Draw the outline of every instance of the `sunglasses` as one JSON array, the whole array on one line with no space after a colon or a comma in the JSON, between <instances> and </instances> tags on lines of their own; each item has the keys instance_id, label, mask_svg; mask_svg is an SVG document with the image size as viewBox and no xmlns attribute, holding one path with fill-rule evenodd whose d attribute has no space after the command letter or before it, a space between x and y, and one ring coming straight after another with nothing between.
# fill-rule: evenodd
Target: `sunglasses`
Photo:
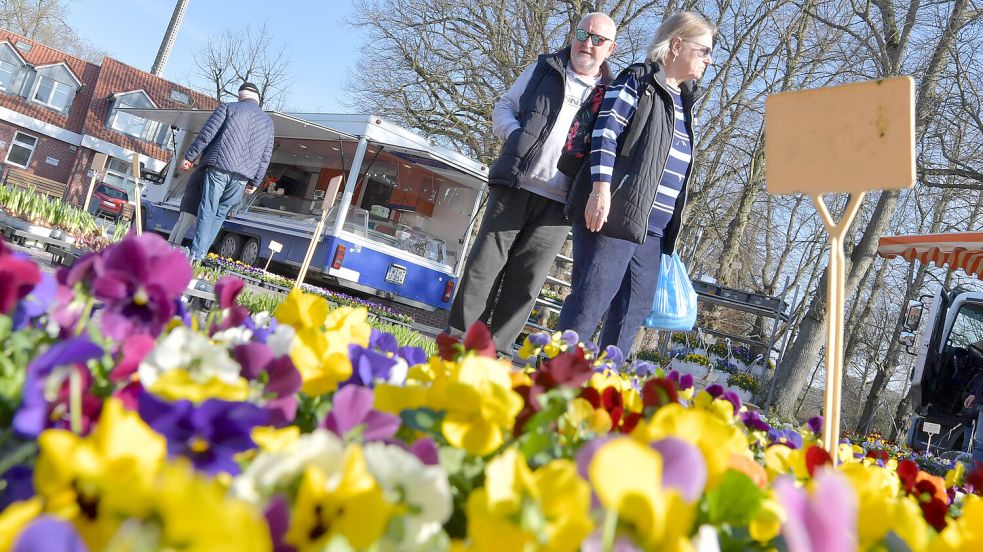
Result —
<instances>
[{"instance_id":1,"label":"sunglasses","mask_svg":"<svg viewBox=\"0 0 983 552\"><path fill-rule=\"evenodd\" d=\"M591 42L594 46L598 46L611 39L605 37L597 34L590 33L583 29L576 29L575 33L575 37L578 41L585 42L589 37Z\"/></svg>"},{"instance_id":2,"label":"sunglasses","mask_svg":"<svg viewBox=\"0 0 983 552\"><path fill-rule=\"evenodd\" d=\"M694 51L698 54L700 58L709 58L712 52L712 48L704 46L697 42L691 40L685 39L681 39L685 42L699 46L699 48L694 48Z\"/></svg>"}]
</instances>

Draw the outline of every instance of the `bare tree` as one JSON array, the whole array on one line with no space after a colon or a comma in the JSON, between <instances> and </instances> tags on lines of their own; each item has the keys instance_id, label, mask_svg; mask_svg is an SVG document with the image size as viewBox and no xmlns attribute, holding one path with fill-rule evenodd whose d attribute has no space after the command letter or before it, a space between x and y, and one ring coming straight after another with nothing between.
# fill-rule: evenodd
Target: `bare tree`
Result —
<instances>
[{"instance_id":1,"label":"bare tree","mask_svg":"<svg viewBox=\"0 0 983 552\"><path fill-rule=\"evenodd\" d=\"M278 49L273 43L273 35L265 22L256 29L247 24L236 29L226 28L219 34L210 38L205 48L195 54L196 69L193 74L200 89L207 90L218 101L235 101L239 86L246 81L252 82L259 89L260 105L266 109L275 110L283 108L287 100L290 88L296 79L290 71L290 60L284 47Z\"/></svg>"},{"instance_id":2,"label":"bare tree","mask_svg":"<svg viewBox=\"0 0 983 552\"><path fill-rule=\"evenodd\" d=\"M86 60L99 63L106 54L76 33L66 21L71 0L0 0L0 26L9 30Z\"/></svg>"}]
</instances>

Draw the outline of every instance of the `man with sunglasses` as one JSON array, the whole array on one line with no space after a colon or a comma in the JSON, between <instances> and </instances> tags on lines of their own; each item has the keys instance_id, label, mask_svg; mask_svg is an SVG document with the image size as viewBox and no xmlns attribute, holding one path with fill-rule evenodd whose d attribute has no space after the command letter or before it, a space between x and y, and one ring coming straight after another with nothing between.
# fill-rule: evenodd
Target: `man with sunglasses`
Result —
<instances>
[{"instance_id":1,"label":"man with sunglasses","mask_svg":"<svg viewBox=\"0 0 983 552\"><path fill-rule=\"evenodd\" d=\"M460 338L476 320L488 321L497 350L504 357L512 357L514 342L524 327L555 258L566 239L571 226L563 214L570 178L557 170L557 163L572 122L579 109L590 97L595 87L611 80L606 61L615 48L616 25L605 13L589 13L579 21L570 46L538 58L537 62L525 69L495 106L492 115L493 131L504 143L501 154L489 169L490 190L485 213L452 306L447 332Z\"/></svg>"}]
</instances>

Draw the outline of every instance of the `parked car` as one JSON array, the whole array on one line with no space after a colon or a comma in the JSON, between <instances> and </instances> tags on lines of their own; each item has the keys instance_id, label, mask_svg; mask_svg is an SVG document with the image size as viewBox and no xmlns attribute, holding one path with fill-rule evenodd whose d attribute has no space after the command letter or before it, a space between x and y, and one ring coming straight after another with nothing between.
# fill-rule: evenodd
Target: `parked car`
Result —
<instances>
[{"instance_id":1,"label":"parked car","mask_svg":"<svg viewBox=\"0 0 983 552\"><path fill-rule=\"evenodd\" d=\"M122 214L124 205L128 202L128 196L125 190L110 185L105 183L100 183L94 190L90 203L89 212L96 216L103 215L116 219Z\"/></svg>"}]
</instances>

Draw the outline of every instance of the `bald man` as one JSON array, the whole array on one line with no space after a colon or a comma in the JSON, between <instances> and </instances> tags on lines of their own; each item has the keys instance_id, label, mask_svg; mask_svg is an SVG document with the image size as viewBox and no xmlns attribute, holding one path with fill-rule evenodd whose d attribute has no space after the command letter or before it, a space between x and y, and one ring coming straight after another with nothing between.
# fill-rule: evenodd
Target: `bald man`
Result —
<instances>
[{"instance_id":1,"label":"bald man","mask_svg":"<svg viewBox=\"0 0 983 552\"><path fill-rule=\"evenodd\" d=\"M475 321L490 318L489 325L499 355L511 358L515 341L522 330L545 282L546 276L570 229L570 225L563 212L571 178L557 170L557 163L575 115L589 98L595 87L611 80L606 61L615 49L616 25L605 13L592 13L583 17L576 27L571 45L554 53L541 55L535 63L524 70L508 91L495 105L492 116L493 131L504 143L501 154L489 170L489 195L485 213L452 306L447 332L460 338Z\"/></svg>"}]
</instances>

